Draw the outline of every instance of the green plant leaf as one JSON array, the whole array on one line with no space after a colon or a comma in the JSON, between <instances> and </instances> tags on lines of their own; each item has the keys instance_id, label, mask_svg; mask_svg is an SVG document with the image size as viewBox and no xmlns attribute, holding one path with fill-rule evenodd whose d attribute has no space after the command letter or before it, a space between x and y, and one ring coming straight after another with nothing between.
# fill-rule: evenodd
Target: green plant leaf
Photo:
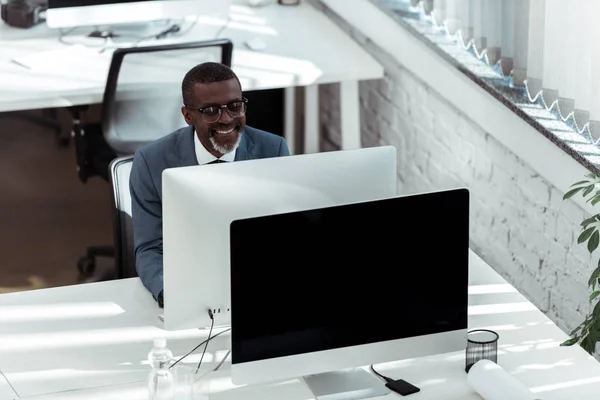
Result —
<instances>
[{"instance_id":1,"label":"green plant leaf","mask_svg":"<svg viewBox=\"0 0 600 400\"><path fill-rule=\"evenodd\" d=\"M592 286L594 283L598 278L598 274L600 274L600 263L599 261L599 266L594 270L590 276L588 283L588 286Z\"/></svg>"},{"instance_id":2,"label":"green plant leaf","mask_svg":"<svg viewBox=\"0 0 600 400\"><path fill-rule=\"evenodd\" d=\"M592 324L596 322L600 316L600 302L597 302L592 312L592 317L588 323L592 323Z\"/></svg>"},{"instance_id":3,"label":"green plant leaf","mask_svg":"<svg viewBox=\"0 0 600 400\"><path fill-rule=\"evenodd\" d=\"M576 335L582 328L583 323L581 324L574 329L574 330L568 335L572 337Z\"/></svg>"},{"instance_id":4,"label":"green plant leaf","mask_svg":"<svg viewBox=\"0 0 600 400\"><path fill-rule=\"evenodd\" d=\"M590 335L586 335L582 340L580 344L582 348L591 355L594 353L596 342L593 342L589 336Z\"/></svg>"},{"instance_id":5,"label":"green plant leaf","mask_svg":"<svg viewBox=\"0 0 600 400\"><path fill-rule=\"evenodd\" d=\"M589 184L591 182L588 180L583 180L572 184L571 187L573 187L585 184Z\"/></svg>"},{"instance_id":6,"label":"green plant leaf","mask_svg":"<svg viewBox=\"0 0 600 400\"><path fill-rule=\"evenodd\" d=\"M598 193L596 193L594 194L588 198L586 202L592 202L598 195Z\"/></svg>"},{"instance_id":7,"label":"green plant leaf","mask_svg":"<svg viewBox=\"0 0 600 400\"><path fill-rule=\"evenodd\" d=\"M585 197L591 193L594 189L595 188L595 184L592 184L586 187L585 188L582 194L583 197Z\"/></svg>"},{"instance_id":8,"label":"green plant leaf","mask_svg":"<svg viewBox=\"0 0 600 400\"><path fill-rule=\"evenodd\" d=\"M581 186L583 187L580 187L570 190L563 196L563 200L566 200L573 196L583 189L585 187Z\"/></svg>"},{"instance_id":9,"label":"green plant leaf","mask_svg":"<svg viewBox=\"0 0 600 400\"><path fill-rule=\"evenodd\" d=\"M600 291L593 291L595 292L591 293L589 298L590 302L594 300L600 293Z\"/></svg>"},{"instance_id":10,"label":"green plant leaf","mask_svg":"<svg viewBox=\"0 0 600 400\"><path fill-rule=\"evenodd\" d=\"M597 195L593 197L591 202L592 206L595 206L599 201L600 203L600 195Z\"/></svg>"},{"instance_id":11,"label":"green plant leaf","mask_svg":"<svg viewBox=\"0 0 600 400\"><path fill-rule=\"evenodd\" d=\"M571 346L575 344L579 341L580 337L575 337L564 341L564 342L559 345L561 346Z\"/></svg>"},{"instance_id":12,"label":"green plant leaf","mask_svg":"<svg viewBox=\"0 0 600 400\"><path fill-rule=\"evenodd\" d=\"M591 236L587 244L588 251L591 253L596 250L600 241L600 235L599 233L596 229Z\"/></svg>"},{"instance_id":13,"label":"green plant leaf","mask_svg":"<svg viewBox=\"0 0 600 400\"><path fill-rule=\"evenodd\" d=\"M582 231L578 238L578 244L580 244L584 242L589 239L592 235L597 229L596 227L591 227Z\"/></svg>"},{"instance_id":14,"label":"green plant leaf","mask_svg":"<svg viewBox=\"0 0 600 400\"><path fill-rule=\"evenodd\" d=\"M598 222L597 216L594 216L584 220L581 224L581 226L585 229L589 224L593 223L600 222L599 220Z\"/></svg>"},{"instance_id":15,"label":"green plant leaf","mask_svg":"<svg viewBox=\"0 0 600 400\"><path fill-rule=\"evenodd\" d=\"M591 179L596 178L596 174L594 173L589 173L585 175L586 176L584 177L593 178Z\"/></svg>"}]
</instances>

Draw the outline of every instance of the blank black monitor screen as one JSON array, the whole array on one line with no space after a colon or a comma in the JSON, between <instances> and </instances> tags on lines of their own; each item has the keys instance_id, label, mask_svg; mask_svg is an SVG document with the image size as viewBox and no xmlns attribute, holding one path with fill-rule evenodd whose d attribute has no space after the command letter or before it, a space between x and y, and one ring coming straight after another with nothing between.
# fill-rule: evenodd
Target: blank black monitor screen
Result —
<instances>
[{"instance_id":1,"label":"blank black monitor screen","mask_svg":"<svg viewBox=\"0 0 600 400\"><path fill-rule=\"evenodd\" d=\"M110 4L129 3L133 2L146 1L153 1L151 0L48 0L48 8L64 8L71 7L92 6Z\"/></svg>"},{"instance_id":2,"label":"blank black monitor screen","mask_svg":"<svg viewBox=\"0 0 600 400\"><path fill-rule=\"evenodd\" d=\"M468 189L456 189L448 191L429 193L319 209L238 220L230 224L231 262L231 297L232 363L240 363L457 330L466 329L468 316L469 198Z\"/></svg>"}]
</instances>

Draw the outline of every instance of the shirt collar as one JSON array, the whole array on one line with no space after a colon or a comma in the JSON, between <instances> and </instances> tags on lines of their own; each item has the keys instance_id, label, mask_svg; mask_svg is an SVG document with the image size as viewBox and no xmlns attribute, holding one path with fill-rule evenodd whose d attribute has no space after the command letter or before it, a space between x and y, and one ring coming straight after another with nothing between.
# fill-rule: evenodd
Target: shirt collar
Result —
<instances>
[{"instance_id":1,"label":"shirt collar","mask_svg":"<svg viewBox=\"0 0 600 400\"><path fill-rule=\"evenodd\" d=\"M193 133L194 139L194 148L198 164L201 165L207 164L218 159L208 151L200 141L194 129ZM237 148L232 151L223 155L219 160L230 162L234 162Z\"/></svg>"}]
</instances>

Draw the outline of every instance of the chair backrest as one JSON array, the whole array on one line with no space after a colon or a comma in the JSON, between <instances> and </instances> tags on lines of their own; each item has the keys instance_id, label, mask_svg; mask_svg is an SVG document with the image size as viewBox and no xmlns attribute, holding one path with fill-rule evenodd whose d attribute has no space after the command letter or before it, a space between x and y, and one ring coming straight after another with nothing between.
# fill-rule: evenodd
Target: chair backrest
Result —
<instances>
[{"instance_id":1,"label":"chair backrest","mask_svg":"<svg viewBox=\"0 0 600 400\"><path fill-rule=\"evenodd\" d=\"M117 278L122 278L137 277L137 272L135 266L131 204L131 199L129 185L130 174L133 160L133 156L125 156L116 158L111 162L109 168L110 172L109 176L111 185L111 196L113 208L113 217L114 237Z\"/></svg>"},{"instance_id":2,"label":"chair backrest","mask_svg":"<svg viewBox=\"0 0 600 400\"><path fill-rule=\"evenodd\" d=\"M194 66L206 61L219 62L231 67L233 43L225 38L206 41L117 49L113 54L104 94L102 113L103 134L106 141L117 155L129 155L142 145L160 138L185 125L180 109L182 105L181 84L183 77Z\"/></svg>"}]
</instances>

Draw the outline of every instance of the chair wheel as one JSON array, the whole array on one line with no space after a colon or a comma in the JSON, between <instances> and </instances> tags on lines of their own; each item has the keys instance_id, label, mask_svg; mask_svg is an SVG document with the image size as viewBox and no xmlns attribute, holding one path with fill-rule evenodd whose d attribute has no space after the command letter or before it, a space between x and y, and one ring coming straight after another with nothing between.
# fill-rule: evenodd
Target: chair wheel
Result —
<instances>
[{"instance_id":1,"label":"chair wheel","mask_svg":"<svg viewBox=\"0 0 600 400\"><path fill-rule=\"evenodd\" d=\"M95 261L94 259L90 257L84 256L79 259L77 263L77 267L80 273L82 274L89 275L93 273L95 268Z\"/></svg>"}]
</instances>

